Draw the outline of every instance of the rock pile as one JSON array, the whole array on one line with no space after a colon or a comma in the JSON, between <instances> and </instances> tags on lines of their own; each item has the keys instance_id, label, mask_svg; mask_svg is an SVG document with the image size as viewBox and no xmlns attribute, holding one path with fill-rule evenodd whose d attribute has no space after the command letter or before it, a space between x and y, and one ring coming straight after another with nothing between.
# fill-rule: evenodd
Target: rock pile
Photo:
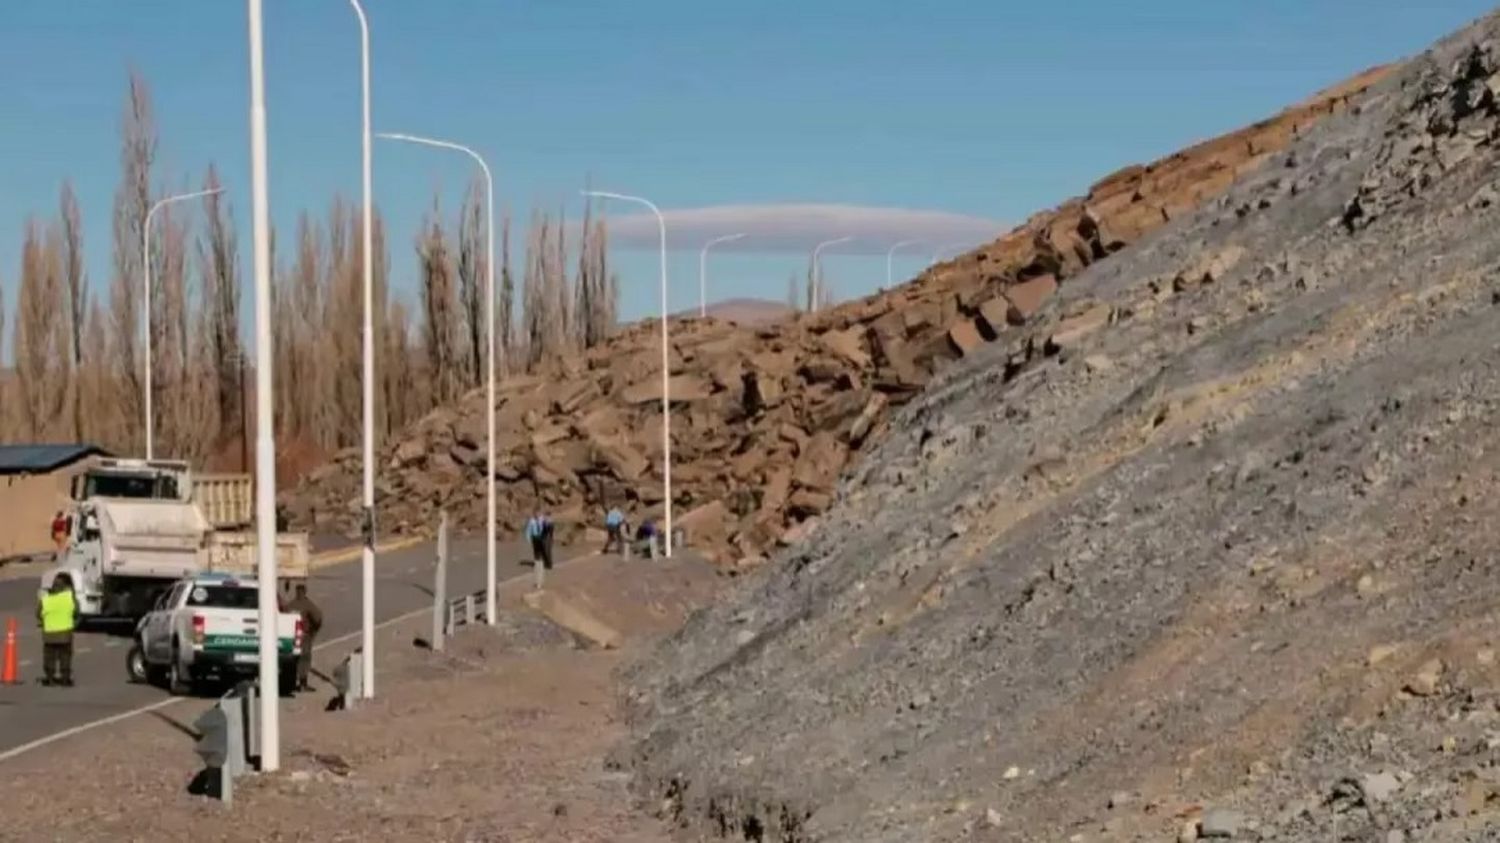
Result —
<instances>
[{"instance_id":1,"label":"rock pile","mask_svg":"<svg viewBox=\"0 0 1500 843\"><path fill-rule=\"evenodd\" d=\"M1340 111L1384 71L1378 68L1261 123L1144 166L1129 167L1098 182L1087 195L1034 218L986 247L941 266L903 287L819 313L752 330L711 319L674 319L671 335L672 473L675 514L692 542L726 566L751 567L792 528L811 525L834 502L836 482L855 454L884 433L892 412L921 391L949 363L994 342L1009 342L1007 366L1017 370L1035 357L1067 351L1115 317L1103 304L1075 307L1040 342L1012 330L1033 321L1065 280L1226 190L1318 120ZM659 333L645 323L625 330L600 348L500 385L496 405L498 510L503 531L514 531L535 506L546 507L566 530L598 522L609 506L627 507L640 519L661 510L663 496ZM381 535L429 532L446 506L460 529L478 529L483 522L486 433L482 390L437 410L405 430L381 453L377 476L378 525ZM350 448L316 471L281 501L298 527L357 534L359 515L359 451Z\"/></svg>"},{"instance_id":2,"label":"rock pile","mask_svg":"<svg viewBox=\"0 0 1500 843\"><path fill-rule=\"evenodd\" d=\"M949 343L970 351L887 420L817 526L626 673L635 739L619 760L636 772L643 801L686 828L728 838L794 841L1494 840L1500 824L1500 676L1495 649L1500 543L1500 348L1497 344L1500 111L1488 82L1500 71L1500 12L1416 58L1198 210L1083 271L1050 271L1063 284L1018 327L1009 314L1041 272L1018 272L999 303L982 291L945 326Z\"/></svg>"}]
</instances>

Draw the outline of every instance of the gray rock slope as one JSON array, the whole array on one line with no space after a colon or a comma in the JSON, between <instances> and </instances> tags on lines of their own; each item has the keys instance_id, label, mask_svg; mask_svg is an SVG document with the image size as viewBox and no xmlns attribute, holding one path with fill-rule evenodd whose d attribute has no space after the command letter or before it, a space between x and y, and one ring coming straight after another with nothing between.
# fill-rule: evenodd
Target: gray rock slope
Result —
<instances>
[{"instance_id":1,"label":"gray rock slope","mask_svg":"<svg viewBox=\"0 0 1500 843\"><path fill-rule=\"evenodd\" d=\"M1240 840L1495 840L1496 721L1497 547L1500 362L1500 21L1490 17L1439 44L1376 87L1350 113L1325 121L1220 201L1069 281L1044 319L954 367L895 420L893 434L842 481L836 505L815 531L683 630L628 674L636 740L621 753L656 806L695 835L765 841L1158 840L1229 834ZM1002 363L1022 348L1047 349L1018 371Z\"/></svg>"}]
</instances>

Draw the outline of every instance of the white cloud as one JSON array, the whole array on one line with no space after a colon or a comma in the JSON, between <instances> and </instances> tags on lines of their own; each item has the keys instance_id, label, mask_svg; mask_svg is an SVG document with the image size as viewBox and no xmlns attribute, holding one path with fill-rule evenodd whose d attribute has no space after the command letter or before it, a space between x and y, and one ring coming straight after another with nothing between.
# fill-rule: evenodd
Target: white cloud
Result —
<instances>
[{"instance_id":1,"label":"white cloud","mask_svg":"<svg viewBox=\"0 0 1500 843\"><path fill-rule=\"evenodd\" d=\"M829 253L882 255L895 243L907 240L921 241L910 249L957 249L987 242L1003 234L1008 227L999 221L939 211L829 204L774 204L766 205L729 205L687 209L663 210L668 236L668 248L677 251L696 250L713 237L744 233L746 238L714 247L719 252L762 253L806 252L822 241L851 236L857 239L824 252ZM654 214L633 212L621 213L621 203L610 202L607 208L611 246L632 249L657 249L658 230Z\"/></svg>"}]
</instances>

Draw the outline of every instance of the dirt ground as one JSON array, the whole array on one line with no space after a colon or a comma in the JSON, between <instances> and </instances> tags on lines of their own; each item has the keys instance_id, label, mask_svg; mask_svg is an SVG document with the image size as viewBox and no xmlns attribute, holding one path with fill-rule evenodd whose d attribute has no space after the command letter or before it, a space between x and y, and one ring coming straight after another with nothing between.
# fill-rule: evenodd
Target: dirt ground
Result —
<instances>
[{"instance_id":1,"label":"dirt ground","mask_svg":"<svg viewBox=\"0 0 1500 843\"><path fill-rule=\"evenodd\" d=\"M10 762L0 782L0 840L109 840L290 841L294 840L615 841L641 843L674 839L627 792L627 775L607 769L605 756L625 734L617 714L614 672L637 648L680 624L690 610L710 599L720 582L706 565L684 560L627 563L594 557L570 563L552 575L547 590L623 635L621 649L599 650L524 606L525 584L506 588L497 626L462 629L442 654L413 644L431 633L427 616L381 630L379 699L348 712L323 712L332 693L326 680L284 706L282 771L238 780L232 807L187 792L201 764L193 752L192 723L207 702L190 700L62 741ZM322 673L344 653L320 653Z\"/></svg>"}]
</instances>

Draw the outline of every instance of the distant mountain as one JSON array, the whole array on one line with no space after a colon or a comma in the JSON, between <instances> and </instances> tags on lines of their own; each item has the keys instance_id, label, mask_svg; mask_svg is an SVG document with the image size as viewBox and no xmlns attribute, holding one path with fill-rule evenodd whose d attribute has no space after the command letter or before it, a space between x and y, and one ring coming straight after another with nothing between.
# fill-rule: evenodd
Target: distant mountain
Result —
<instances>
[{"instance_id":1,"label":"distant mountain","mask_svg":"<svg viewBox=\"0 0 1500 843\"><path fill-rule=\"evenodd\" d=\"M708 316L746 326L757 326L775 323L792 316L796 311L784 303L770 300L747 298L734 298L710 304L707 309Z\"/></svg>"}]
</instances>

